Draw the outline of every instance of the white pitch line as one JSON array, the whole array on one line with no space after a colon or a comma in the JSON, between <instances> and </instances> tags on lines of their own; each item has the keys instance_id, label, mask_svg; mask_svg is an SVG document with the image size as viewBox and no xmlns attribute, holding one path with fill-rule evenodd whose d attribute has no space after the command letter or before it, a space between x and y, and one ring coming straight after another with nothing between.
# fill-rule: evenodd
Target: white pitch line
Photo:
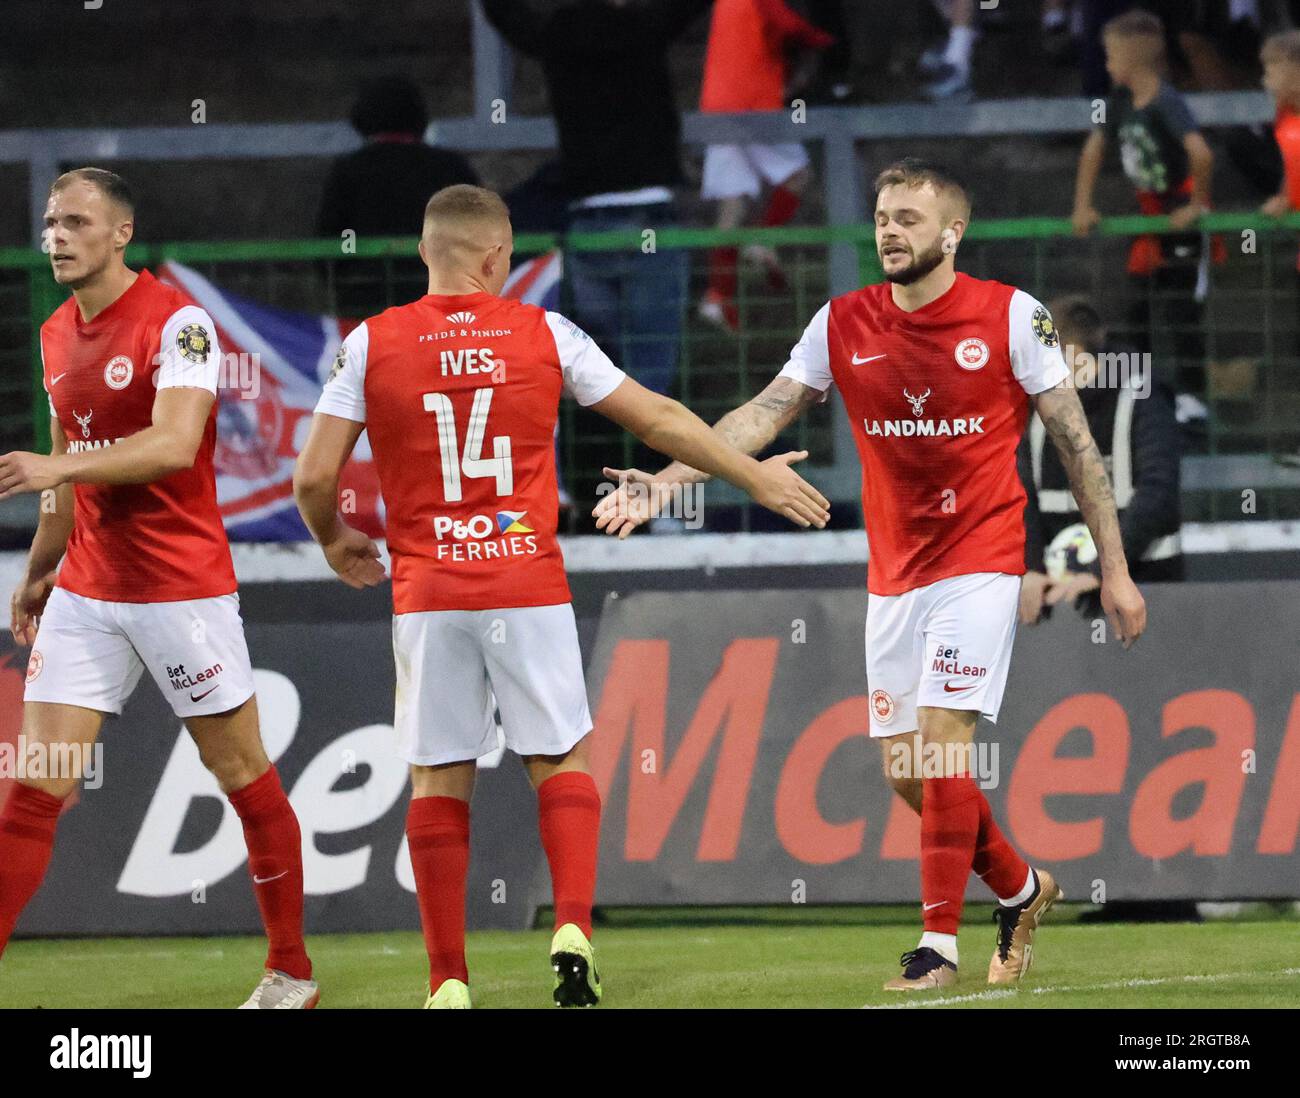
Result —
<instances>
[{"instance_id":1,"label":"white pitch line","mask_svg":"<svg viewBox=\"0 0 1300 1098\"><path fill-rule=\"evenodd\" d=\"M1140 978L1087 985L1042 986L1024 990L1023 994L1038 995L1087 991L1104 991L1184 983L1213 983L1247 979L1274 978L1300 975L1300 968L1287 968L1274 973L1243 972L1152 978ZM996 989L972 994L930 999L915 999L893 1004L866 1004L862 1009L910 1009L954 1005L965 1003L997 1000L1022 994L1021 989Z\"/></svg>"}]
</instances>

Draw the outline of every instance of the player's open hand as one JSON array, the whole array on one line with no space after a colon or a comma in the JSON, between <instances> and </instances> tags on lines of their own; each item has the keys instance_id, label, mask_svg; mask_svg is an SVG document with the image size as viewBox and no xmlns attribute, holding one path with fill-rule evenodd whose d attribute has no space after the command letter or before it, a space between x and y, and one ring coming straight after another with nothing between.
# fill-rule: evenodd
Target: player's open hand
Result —
<instances>
[{"instance_id":1,"label":"player's open hand","mask_svg":"<svg viewBox=\"0 0 1300 1098\"><path fill-rule=\"evenodd\" d=\"M1112 629L1121 640L1127 650L1145 630L1147 614L1144 598L1127 573L1121 576L1102 579L1101 587L1101 602Z\"/></svg>"},{"instance_id":2,"label":"player's open hand","mask_svg":"<svg viewBox=\"0 0 1300 1098\"><path fill-rule=\"evenodd\" d=\"M606 477L617 481L617 488L600 499L591 514L596 518L596 528L624 540L637 528L659 514L663 505L671 496L672 486L655 480L654 476L637 469L618 469L606 467L602 470Z\"/></svg>"},{"instance_id":3,"label":"player's open hand","mask_svg":"<svg viewBox=\"0 0 1300 1098\"><path fill-rule=\"evenodd\" d=\"M41 615L55 585L56 573L52 572L43 577L27 578L15 589L11 598L11 632L16 643L24 647L30 647L35 641Z\"/></svg>"},{"instance_id":4,"label":"player's open hand","mask_svg":"<svg viewBox=\"0 0 1300 1098\"><path fill-rule=\"evenodd\" d=\"M380 551L375 542L364 533L345 525L340 534L334 541L322 547L327 561L342 581L349 586L358 589L376 586L387 577L380 559Z\"/></svg>"},{"instance_id":5,"label":"player's open hand","mask_svg":"<svg viewBox=\"0 0 1300 1098\"><path fill-rule=\"evenodd\" d=\"M756 502L802 527L824 528L829 519L829 502L810 484L791 468L792 464L808 457L808 451L796 451L774 456L760 463L760 474L750 493Z\"/></svg>"},{"instance_id":6,"label":"player's open hand","mask_svg":"<svg viewBox=\"0 0 1300 1098\"><path fill-rule=\"evenodd\" d=\"M16 451L0 456L0 501L21 493L39 492L56 487L62 482L57 463L52 456L20 451Z\"/></svg>"}]
</instances>

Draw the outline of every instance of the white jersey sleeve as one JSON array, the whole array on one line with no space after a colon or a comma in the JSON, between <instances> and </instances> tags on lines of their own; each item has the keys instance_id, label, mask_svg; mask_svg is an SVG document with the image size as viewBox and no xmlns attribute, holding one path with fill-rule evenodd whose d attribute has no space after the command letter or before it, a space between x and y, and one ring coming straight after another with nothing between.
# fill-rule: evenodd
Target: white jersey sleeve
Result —
<instances>
[{"instance_id":1,"label":"white jersey sleeve","mask_svg":"<svg viewBox=\"0 0 1300 1098\"><path fill-rule=\"evenodd\" d=\"M188 387L203 388L216 397L220 378L221 356L215 326L206 311L198 306L186 305L174 312L163 325L160 342L156 388Z\"/></svg>"},{"instance_id":2,"label":"white jersey sleeve","mask_svg":"<svg viewBox=\"0 0 1300 1098\"><path fill-rule=\"evenodd\" d=\"M829 363L828 328L830 305L828 301L814 316L797 344L792 348L789 359L778 375L790 378L823 393L823 402L833 381Z\"/></svg>"},{"instance_id":3,"label":"white jersey sleeve","mask_svg":"<svg viewBox=\"0 0 1300 1098\"><path fill-rule=\"evenodd\" d=\"M343 341L315 409L315 413L321 413L361 423L366 423L366 408L364 386L368 352L368 327L362 322Z\"/></svg>"},{"instance_id":4,"label":"white jersey sleeve","mask_svg":"<svg viewBox=\"0 0 1300 1098\"><path fill-rule=\"evenodd\" d=\"M1059 345L1059 336L1049 312L1037 299L1017 289L1012 297L1009 308L1009 349L1013 373L1027 394L1034 395L1054 387L1070 376Z\"/></svg>"},{"instance_id":5,"label":"white jersey sleeve","mask_svg":"<svg viewBox=\"0 0 1300 1098\"><path fill-rule=\"evenodd\" d=\"M609 396L628 376L611 361L590 336L570 320L558 313L546 311L546 320L555 342L563 375L565 391L585 408Z\"/></svg>"}]
</instances>

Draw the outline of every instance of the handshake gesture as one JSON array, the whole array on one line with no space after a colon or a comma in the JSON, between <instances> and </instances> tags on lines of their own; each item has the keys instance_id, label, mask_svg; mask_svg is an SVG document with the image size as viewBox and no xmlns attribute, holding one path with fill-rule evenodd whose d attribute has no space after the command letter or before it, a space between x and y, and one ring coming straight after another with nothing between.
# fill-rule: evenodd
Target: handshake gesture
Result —
<instances>
[{"instance_id":1,"label":"handshake gesture","mask_svg":"<svg viewBox=\"0 0 1300 1098\"><path fill-rule=\"evenodd\" d=\"M637 528L663 512L682 489L680 482L666 480L638 469L619 469L604 467L605 476L617 481L617 488L600 499L592 512L598 530L624 540ZM754 501L801 527L824 528L829 519L829 502L791 467L808 457L807 450L777 455L757 463L758 471L751 482L744 486Z\"/></svg>"}]
</instances>

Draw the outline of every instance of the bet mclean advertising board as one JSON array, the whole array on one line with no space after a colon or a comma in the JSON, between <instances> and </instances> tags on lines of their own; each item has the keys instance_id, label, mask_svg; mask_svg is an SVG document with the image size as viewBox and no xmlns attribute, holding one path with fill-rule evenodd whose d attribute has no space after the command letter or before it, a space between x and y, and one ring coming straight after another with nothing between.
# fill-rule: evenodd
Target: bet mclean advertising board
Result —
<instances>
[{"instance_id":1,"label":"bet mclean advertising board","mask_svg":"<svg viewBox=\"0 0 1300 1098\"><path fill-rule=\"evenodd\" d=\"M865 593L860 589L639 593L607 601L590 659L594 767L604 800L600 904L915 902L919 821L885 785L879 747L867 738L868 695L863 664ZM1300 582L1149 586L1149 632L1129 652L1072 611L1019 634L999 724L980 723L976 764L1005 833L1034 864L1051 868L1073 899L1294 898L1300 893ZM303 826L309 932L416 928L418 916L403 830L408 787L406 766L393 755L391 633L386 623L249 624L264 736ZM102 785L81 791L64 810L49 876L17 927L23 935L254 932L259 928L238 821L175 718L147 679L103 735ZM473 806L469 922L474 927L524 927L550 895L537 835L535 800L517 760L507 755L483 760ZM0 757L11 774L20 727L25 650L0 648ZM302 600L328 599L329 587L303 585ZM303 616L325 617L315 604Z\"/></svg>"},{"instance_id":2,"label":"bet mclean advertising board","mask_svg":"<svg viewBox=\"0 0 1300 1098\"><path fill-rule=\"evenodd\" d=\"M596 727L594 766L606 803L599 897L606 904L917 901L920 820L887 788L879 745L869 740L864 657L865 593L860 590L783 591L715 594L640 594L608 601L589 673ZM1050 868L1073 899L1300 897L1300 583L1152 585L1148 633L1128 652L1075 613L1058 610L1051 622L1018 630L1009 682L997 726L982 721L977 731L992 786L985 789L1005 833L1033 864ZM972 876L971 897L988 894Z\"/></svg>"}]
</instances>

